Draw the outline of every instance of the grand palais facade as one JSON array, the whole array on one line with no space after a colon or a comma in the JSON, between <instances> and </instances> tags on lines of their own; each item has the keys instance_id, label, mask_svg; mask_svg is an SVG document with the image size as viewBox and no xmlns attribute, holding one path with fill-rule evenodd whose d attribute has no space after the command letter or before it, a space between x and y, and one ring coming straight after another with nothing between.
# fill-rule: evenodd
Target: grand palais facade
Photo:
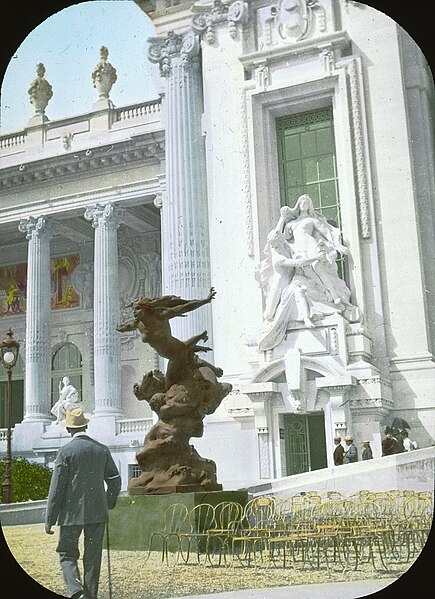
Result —
<instances>
[{"instance_id":1,"label":"grand palais facade","mask_svg":"<svg viewBox=\"0 0 435 599\"><path fill-rule=\"evenodd\" d=\"M218 294L211 304L172 322L173 334L183 340L207 329L213 353L206 358L221 368L233 389L213 415L206 417L204 437L192 440L201 455L215 460L223 488L234 488L332 466L333 437L352 434L357 444L369 439L375 458L380 456L384 424L396 416L406 420L421 448L432 445L435 425L435 326L433 80L423 54L408 34L384 13L347 0L261 0L226 2L138 0L138 18L152 19L156 34L148 42L148 59L159 66L164 92L153 101L117 108L109 98L116 67L104 47L92 75L100 97L87 113L49 121L51 87L42 64L28 92L36 114L18 131L0 132L0 320L3 337L10 326L20 344L20 357L13 373L13 453L49 465L66 436L49 411L58 399L59 382L67 376L91 417L90 434L109 445L122 474L123 486L139 472L134 457L154 419L150 407L134 397L132 387L149 370L165 367L136 331L119 333L115 327L130 318L133 298L174 294L186 298L205 298L213 286ZM6 371L0 370L1 434L5 435Z\"/></svg>"}]
</instances>

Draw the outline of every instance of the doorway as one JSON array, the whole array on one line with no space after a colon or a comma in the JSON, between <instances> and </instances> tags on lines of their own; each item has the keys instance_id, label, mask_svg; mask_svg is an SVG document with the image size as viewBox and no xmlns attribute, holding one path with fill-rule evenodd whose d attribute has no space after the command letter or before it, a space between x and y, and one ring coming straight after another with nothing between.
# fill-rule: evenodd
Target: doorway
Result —
<instances>
[{"instance_id":1,"label":"doorway","mask_svg":"<svg viewBox=\"0 0 435 599\"><path fill-rule=\"evenodd\" d=\"M327 467L327 460L324 412L314 412L303 414L283 414L286 466L286 474L287 476L320 469Z\"/></svg>"}]
</instances>

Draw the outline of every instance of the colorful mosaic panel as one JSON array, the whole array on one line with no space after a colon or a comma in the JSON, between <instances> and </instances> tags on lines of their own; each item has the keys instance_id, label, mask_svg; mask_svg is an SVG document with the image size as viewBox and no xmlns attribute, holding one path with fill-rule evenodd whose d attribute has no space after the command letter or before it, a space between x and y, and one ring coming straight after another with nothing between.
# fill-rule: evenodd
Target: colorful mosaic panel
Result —
<instances>
[{"instance_id":1,"label":"colorful mosaic panel","mask_svg":"<svg viewBox=\"0 0 435 599\"><path fill-rule=\"evenodd\" d=\"M70 255L70 256L54 258L51 262L51 309L73 308L80 306L80 295L72 283L72 276L79 263L79 255ZM27 265L26 263L16 265L12 265L0 267L0 316L25 313L26 307Z\"/></svg>"}]
</instances>

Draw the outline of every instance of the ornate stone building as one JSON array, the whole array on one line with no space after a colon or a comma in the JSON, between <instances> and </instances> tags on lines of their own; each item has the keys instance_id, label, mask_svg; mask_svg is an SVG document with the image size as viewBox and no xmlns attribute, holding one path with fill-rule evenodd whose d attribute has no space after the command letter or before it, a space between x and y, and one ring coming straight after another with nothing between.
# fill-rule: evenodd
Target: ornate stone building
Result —
<instances>
[{"instance_id":1,"label":"ornate stone building","mask_svg":"<svg viewBox=\"0 0 435 599\"><path fill-rule=\"evenodd\" d=\"M151 422L151 413L136 401L130 389L145 371L158 366L157 356L132 333L117 334L116 323L129 315L129 304L135 296L172 293L186 297L205 297L211 285L219 292L211 307L205 307L174 324L174 334L184 339L207 328L215 362L235 389L206 421L205 436L194 443L200 453L217 461L219 479L227 489L331 466L334 436L352 434L357 442L368 439L377 458L384 426L395 416L406 419L421 447L433 444L435 381L434 220L433 79L422 53L410 37L385 14L347 0L253 0L249 2L136 1L157 32L149 41L148 58L159 65L165 92L152 103L116 108L108 96L117 76L104 47L92 77L100 97L89 114L50 122L45 114L52 92L41 64L29 92L36 114L22 130L0 135L0 237L5 251L0 255L2 328L12 327L22 344L22 362L14 371L16 403L25 389L21 413L15 412L14 451L48 463L64 437L49 414L62 376L69 375L92 418L93 434L109 444L121 468L124 484L134 473L134 454ZM298 204L300 196L309 196L313 204Z\"/></svg>"}]
</instances>

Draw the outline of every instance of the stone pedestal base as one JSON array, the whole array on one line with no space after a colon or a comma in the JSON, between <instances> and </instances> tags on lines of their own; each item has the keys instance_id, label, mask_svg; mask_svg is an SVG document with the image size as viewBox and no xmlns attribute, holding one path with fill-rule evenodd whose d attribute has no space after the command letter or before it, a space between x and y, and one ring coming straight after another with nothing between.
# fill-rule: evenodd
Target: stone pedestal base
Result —
<instances>
[{"instance_id":1,"label":"stone pedestal base","mask_svg":"<svg viewBox=\"0 0 435 599\"><path fill-rule=\"evenodd\" d=\"M164 514L167 508L176 503L183 503L189 511L200 503L208 503L214 506L223 501L236 501L243 506L247 503L248 496L246 491L211 491L212 492L177 493L162 495L129 496L123 495L118 498L115 508L109 512L109 525L110 545L111 549L126 550L137 550L148 551L150 539L153 532L164 531ZM172 545L170 539L169 551L176 551L176 540L172 538ZM156 544L155 549L159 550L162 544Z\"/></svg>"},{"instance_id":2,"label":"stone pedestal base","mask_svg":"<svg viewBox=\"0 0 435 599\"><path fill-rule=\"evenodd\" d=\"M151 493L143 487L128 487L128 494L132 496L159 495L164 495L178 493L205 493L222 491L223 487L219 484L204 485L186 485L164 486L155 490Z\"/></svg>"},{"instance_id":3,"label":"stone pedestal base","mask_svg":"<svg viewBox=\"0 0 435 599\"><path fill-rule=\"evenodd\" d=\"M47 421L33 421L23 420L22 422L15 424L12 441L12 450L14 454L25 454L26 452L33 451L34 447L38 443L51 422L47 417Z\"/></svg>"}]
</instances>

